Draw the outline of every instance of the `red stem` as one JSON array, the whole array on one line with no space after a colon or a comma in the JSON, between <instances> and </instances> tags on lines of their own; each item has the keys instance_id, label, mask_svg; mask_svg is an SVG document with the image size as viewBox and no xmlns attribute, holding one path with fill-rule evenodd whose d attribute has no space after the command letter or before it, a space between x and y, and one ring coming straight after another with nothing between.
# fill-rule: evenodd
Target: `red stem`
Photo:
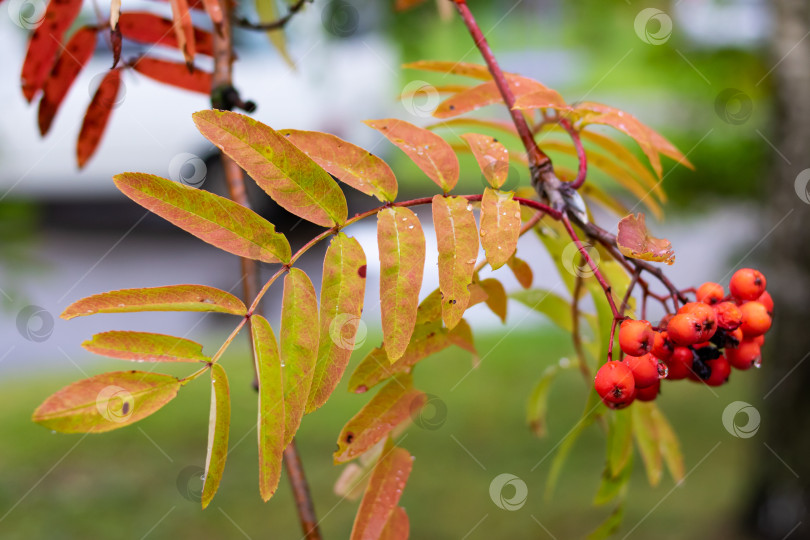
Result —
<instances>
[{"instance_id":1,"label":"red stem","mask_svg":"<svg viewBox=\"0 0 810 540\"><path fill-rule=\"evenodd\" d=\"M573 181L566 184L573 189L577 189L581 187L586 180L587 172L587 157L578 132L573 127L568 120L561 118L558 121L561 126L567 131L571 138L576 149L579 164L577 178Z\"/></svg>"}]
</instances>

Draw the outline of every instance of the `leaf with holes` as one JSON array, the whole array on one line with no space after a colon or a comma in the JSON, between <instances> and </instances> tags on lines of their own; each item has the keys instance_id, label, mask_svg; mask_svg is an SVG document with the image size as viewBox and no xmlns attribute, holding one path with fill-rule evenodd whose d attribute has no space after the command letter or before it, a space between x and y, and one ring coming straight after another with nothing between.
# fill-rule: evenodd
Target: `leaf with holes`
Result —
<instances>
[{"instance_id":1,"label":"leaf with holes","mask_svg":"<svg viewBox=\"0 0 810 540\"><path fill-rule=\"evenodd\" d=\"M366 259L362 247L356 239L347 237L342 231L333 238L324 258L320 298L320 335L317 358L306 408L307 413L313 412L324 404L332 393L341 379L350 359L352 352L356 347L355 339L362 322L360 318L362 314L366 280ZM365 339L365 327L361 338Z\"/></svg>"},{"instance_id":2,"label":"leaf with holes","mask_svg":"<svg viewBox=\"0 0 810 540\"><path fill-rule=\"evenodd\" d=\"M335 464L345 463L364 453L379 441L385 438L393 429L419 411L428 399L424 393L413 388L411 375L407 374L400 374L383 387L343 428L338 439L338 448L333 455Z\"/></svg>"},{"instance_id":3,"label":"leaf with holes","mask_svg":"<svg viewBox=\"0 0 810 540\"><path fill-rule=\"evenodd\" d=\"M111 70L105 75L94 94L86 111L77 141L76 151L78 167L83 168L96 151L108 123L112 110L115 105L121 82L121 68Z\"/></svg>"},{"instance_id":4,"label":"leaf with holes","mask_svg":"<svg viewBox=\"0 0 810 540\"><path fill-rule=\"evenodd\" d=\"M399 359L406 350L415 326L418 303L418 293L422 284L425 256L425 239L418 217L406 207L390 207L378 213L377 222L377 234L380 262L380 296L381 318L385 347L391 362Z\"/></svg>"},{"instance_id":5,"label":"leaf with holes","mask_svg":"<svg viewBox=\"0 0 810 540\"><path fill-rule=\"evenodd\" d=\"M396 198L398 187L396 178L388 165L380 158L361 148L328 133L286 129L278 132L286 137L297 147L305 153L324 169L339 180L352 187L383 202L393 202Z\"/></svg>"},{"instance_id":6,"label":"leaf with holes","mask_svg":"<svg viewBox=\"0 0 810 540\"><path fill-rule=\"evenodd\" d=\"M369 120L364 123L379 131L395 145L408 155L420 169L446 193L453 189L458 181L460 169L458 159L452 148L444 139L432 132L401 120L389 118L390 119Z\"/></svg>"},{"instance_id":7,"label":"leaf with holes","mask_svg":"<svg viewBox=\"0 0 810 540\"><path fill-rule=\"evenodd\" d=\"M413 465L413 457L404 449L395 447L390 440L384 448L381 456L372 473L370 481L360 505L351 533L351 540L363 540L384 538L384 532L390 538L403 538L402 533L401 517L391 517L397 510L397 505L409 476ZM391 519L395 520L390 530L388 524Z\"/></svg>"},{"instance_id":8,"label":"leaf with holes","mask_svg":"<svg viewBox=\"0 0 810 540\"><path fill-rule=\"evenodd\" d=\"M53 120L61 104L79 73L92 57L97 41L97 28L87 26L76 31L64 47L45 82L43 88L43 96L39 103L38 114L38 122L40 134L44 136L49 130Z\"/></svg>"},{"instance_id":9,"label":"leaf with holes","mask_svg":"<svg viewBox=\"0 0 810 540\"><path fill-rule=\"evenodd\" d=\"M259 484L261 497L265 502L271 498L277 489L281 473L284 447L285 412L281 362L275 337L268 321L260 315L254 313L250 319L251 337L253 345L255 367L258 385L258 418L257 422L259 467Z\"/></svg>"},{"instance_id":10,"label":"leaf with holes","mask_svg":"<svg viewBox=\"0 0 810 540\"><path fill-rule=\"evenodd\" d=\"M23 94L26 100L30 103L36 95L43 87L60 51L64 33L70 28L80 11L82 4L82 0L51 0L47 4L41 21L32 32L22 69L21 76ZM12 15L12 10L10 5L8 14ZM25 4L20 4L20 9L24 8ZM18 17L25 17L21 12Z\"/></svg>"},{"instance_id":11,"label":"leaf with holes","mask_svg":"<svg viewBox=\"0 0 810 540\"><path fill-rule=\"evenodd\" d=\"M209 362L210 358L202 353L202 345L190 340L168 335L144 332L128 331L109 331L94 335L92 339L81 343L85 349L96 354L126 360L141 362Z\"/></svg>"},{"instance_id":12,"label":"leaf with holes","mask_svg":"<svg viewBox=\"0 0 810 540\"><path fill-rule=\"evenodd\" d=\"M285 278L282 305L280 340L280 347L284 389L285 414L286 418L284 440L285 447L290 443L301 422L309 398L319 347L319 320L318 305L314 288L307 274L296 268L292 268Z\"/></svg>"},{"instance_id":13,"label":"leaf with holes","mask_svg":"<svg viewBox=\"0 0 810 540\"><path fill-rule=\"evenodd\" d=\"M141 43L152 44L180 49L178 39L173 27L173 21L147 12L124 12L119 19L119 28L123 36L127 39ZM194 39L197 53L213 57L213 35L209 32L194 27Z\"/></svg>"},{"instance_id":14,"label":"leaf with holes","mask_svg":"<svg viewBox=\"0 0 810 540\"><path fill-rule=\"evenodd\" d=\"M216 312L244 316L247 310L243 302L231 294L216 288L200 285L176 285L150 288L126 289L97 294L77 301L67 307L61 315L62 319L68 320L76 317L102 313L120 313L154 311L179 311Z\"/></svg>"},{"instance_id":15,"label":"leaf with holes","mask_svg":"<svg viewBox=\"0 0 810 540\"><path fill-rule=\"evenodd\" d=\"M212 87L212 74L199 69L189 71L186 65L149 57L140 57L132 67L139 73L159 82L190 91L209 95Z\"/></svg>"},{"instance_id":16,"label":"leaf with holes","mask_svg":"<svg viewBox=\"0 0 810 540\"><path fill-rule=\"evenodd\" d=\"M273 200L293 214L319 225L326 227L343 224L346 220L348 211L345 198L340 188L330 175L285 137L271 128L247 116L227 111L207 110L194 113L193 120L202 134L239 164Z\"/></svg>"},{"instance_id":17,"label":"leaf with holes","mask_svg":"<svg viewBox=\"0 0 810 540\"><path fill-rule=\"evenodd\" d=\"M472 208L468 201L461 197L446 197L435 195L432 204L434 229L437 237L439 282L442 295L442 317L448 329L452 329L460 321L470 302L471 294L469 288L472 282L474 269L479 247L476 223Z\"/></svg>"},{"instance_id":18,"label":"leaf with holes","mask_svg":"<svg viewBox=\"0 0 810 540\"><path fill-rule=\"evenodd\" d=\"M203 488L201 500L203 510L209 505L217 491L223 474L228 452L228 444L231 412L230 407L230 394L227 376L223 367L219 364L213 364L211 368L211 401L209 417L209 429Z\"/></svg>"},{"instance_id":19,"label":"leaf with holes","mask_svg":"<svg viewBox=\"0 0 810 540\"><path fill-rule=\"evenodd\" d=\"M476 133L469 133L461 136L469 146L485 178L493 188L498 189L504 184L507 179L509 171L509 154L507 150L496 138Z\"/></svg>"},{"instance_id":20,"label":"leaf with holes","mask_svg":"<svg viewBox=\"0 0 810 540\"><path fill-rule=\"evenodd\" d=\"M114 176L115 185L127 196L142 206L204 241L234 255L270 263L289 262L291 253L289 244L285 236L277 232L272 224L251 210L228 199L208 192L190 187L156 176L143 173L123 173Z\"/></svg>"},{"instance_id":21,"label":"leaf with holes","mask_svg":"<svg viewBox=\"0 0 810 540\"><path fill-rule=\"evenodd\" d=\"M520 234L521 223L520 204L512 198L512 192L502 192L486 187L481 203L480 224L480 234L481 244L485 251L489 264L493 270L505 265L515 252Z\"/></svg>"},{"instance_id":22,"label":"leaf with holes","mask_svg":"<svg viewBox=\"0 0 810 540\"><path fill-rule=\"evenodd\" d=\"M650 235L645 223L645 217L643 213L635 215L631 214L623 218L618 225L617 246L624 256L648 261L661 262L672 265L675 259L675 255L671 244L668 240L656 238Z\"/></svg>"},{"instance_id":23,"label":"leaf with holes","mask_svg":"<svg viewBox=\"0 0 810 540\"><path fill-rule=\"evenodd\" d=\"M33 413L32 420L46 428L64 433L98 433L120 428L147 417L161 408L175 397L182 383L174 376L133 370L127 371L104 373L68 385L46 399Z\"/></svg>"}]
</instances>

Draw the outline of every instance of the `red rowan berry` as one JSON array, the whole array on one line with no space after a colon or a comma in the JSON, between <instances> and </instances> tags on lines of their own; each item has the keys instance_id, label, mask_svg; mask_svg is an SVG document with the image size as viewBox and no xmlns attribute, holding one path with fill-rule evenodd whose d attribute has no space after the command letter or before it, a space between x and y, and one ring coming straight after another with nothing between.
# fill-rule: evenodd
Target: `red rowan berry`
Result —
<instances>
[{"instance_id":1,"label":"red rowan berry","mask_svg":"<svg viewBox=\"0 0 810 540\"><path fill-rule=\"evenodd\" d=\"M631 370L625 363L618 361L609 361L602 366L598 371L596 375L594 384L597 392L606 403L619 404L625 404L630 402L634 397L635 385L633 375Z\"/></svg>"},{"instance_id":2,"label":"red rowan berry","mask_svg":"<svg viewBox=\"0 0 810 540\"><path fill-rule=\"evenodd\" d=\"M643 402L647 402L655 400L658 395L659 395L661 386L660 379L657 379L655 384L644 388L640 388L636 389L636 399Z\"/></svg>"},{"instance_id":3,"label":"red rowan berry","mask_svg":"<svg viewBox=\"0 0 810 540\"><path fill-rule=\"evenodd\" d=\"M725 292L722 286L719 284L711 282L706 282L699 287L696 292L697 301L712 305L721 302L725 296Z\"/></svg>"},{"instance_id":4,"label":"red rowan berry","mask_svg":"<svg viewBox=\"0 0 810 540\"><path fill-rule=\"evenodd\" d=\"M676 346L670 359L666 362L668 367L668 373L667 378L673 380L679 380L688 377L692 370L692 366L694 358L693 352L689 347L681 346Z\"/></svg>"},{"instance_id":5,"label":"red rowan berry","mask_svg":"<svg viewBox=\"0 0 810 540\"><path fill-rule=\"evenodd\" d=\"M659 380L658 365L658 360L650 354L646 354L642 356L626 356L623 361L630 369L633 374L634 384L637 389L645 388L654 384Z\"/></svg>"},{"instance_id":6,"label":"red rowan berry","mask_svg":"<svg viewBox=\"0 0 810 540\"><path fill-rule=\"evenodd\" d=\"M619 334L619 343L622 350L625 354L632 356L643 356L651 350L654 339L654 333L649 322L645 320L631 320L627 319L621 323Z\"/></svg>"},{"instance_id":7,"label":"red rowan berry","mask_svg":"<svg viewBox=\"0 0 810 540\"><path fill-rule=\"evenodd\" d=\"M740 310L742 315L740 327L747 338L754 337L764 334L770 329L772 321L766 307L762 304L756 301L751 301L741 305Z\"/></svg>"},{"instance_id":8,"label":"red rowan berry","mask_svg":"<svg viewBox=\"0 0 810 540\"><path fill-rule=\"evenodd\" d=\"M705 363L711 370L710 375L704 382L710 386L720 386L726 382L727 382L731 371L731 367L728 360L725 356L721 356L715 359L706 361Z\"/></svg>"},{"instance_id":9,"label":"red rowan berry","mask_svg":"<svg viewBox=\"0 0 810 540\"><path fill-rule=\"evenodd\" d=\"M678 314L690 314L698 318L701 325L701 341L709 340L714 334L717 328L715 312L710 306L702 302L693 302L686 304L679 309Z\"/></svg>"},{"instance_id":10,"label":"red rowan berry","mask_svg":"<svg viewBox=\"0 0 810 540\"><path fill-rule=\"evenodd\" d=\"M752 339L750 340L756 343L761 347L764 345L765 341L765 335L764 334L751 338ZM743 341L741 337L740 342Z\"/></svg>"},{"instance_id":11,"label":"red rowan berry","mask_svg":"<svg viewBox=\"0 0 810 540\"><path fill-rule=\"evenodd\" d=\"M743 342L744 336L741 328L738 328L730 332L727 332L726 347L732 347L736 348Z\"/></svg>"},{"instance_id":12,"label":"red rowan berry","mask_svg":"<svg viewBox=\"0 0 810 540\"><path fill-rule=\"evenodd\" d=\"M720 302L714 306L715 315L718 327L727 330L734 330L740 326L742 314L738 306L732 302Z\"/></svg>"},{"instance_id":13,"label":"red rowan berry","mask_svg":"<svg viewBox=\"0 0 810 540\"><path fill-rule=\"evenodd\" d=\"M653 346L651 352L656 358L666 361L671 357L675 346L669 339L666 331L655 332Z\"/></svg>"},{"instance_id":14,"label":"red rowan berry","mask_svg":"<svg viewBox=\"0 0 810 540\"><path fill-rule=\"evenodd\" d=\"M681 313L674 316L670 321L667 327L668 338L677 345L688 346L703 340L703 324L696 314L692 313Z\"/></svg>"},{"instance_id":15,"label":"red rowan berry","mask_svg":"<svg viewBox=\"0 0 810 540\"><path fill-rule=\"evenodd\" d=\"M750 301L755 300L762 295L766 287L766 280L763 274L756 270L748 268L744 268L735 272L731 278L729 286L732 296L742 301Z\"/></svg>"},{"instance_id":16,"label":"red rowan berry","mask_svg":"<svg viewBox=\"0 0 810 540\"><path fill-rule=\"evenodd\" d=\"M608 401L603 401L607 407L614 410L618 410L623 409L630 405L636 398L638 394L638 390L634 388L632 392L627 399L621 402L617 403L612 402Z\"/></svg>"},{"instance_id":17,"label":"red rowan berry","mask_svg":"<svg viewBox=\"0 0 810 540\"><path fill-rule=\"evenodd\" d=\"M674 314L668 313L659 321L658 327L657 327L659 331L663 331L666 330L670 320L672 319L673 315Z\"/></svg>"},{"instance_id":18,"label":"red rowan berry","mask_svg":"<svg viewBox=\"0 0 810 540\"><path fill-rule=\"evenodd\" d=\"M760 296L756 300L764 305L771 316L773 315L774 303L772 298L770 294L766 291Z\"/></svg>"},{"instance_id":19,"label":"red rowan berry","mask_svg":"<svg viewBox=\"0 0 810 540\"><path fill-rule=\"evenodd\" d=\"M759 365L761 358L760 346L756 342L749 340L744 340L738 347L734 348L730 347L726 349L726 357L732 367L742 370L747 370L754 365Z\"/></svg>"}]
</instances>

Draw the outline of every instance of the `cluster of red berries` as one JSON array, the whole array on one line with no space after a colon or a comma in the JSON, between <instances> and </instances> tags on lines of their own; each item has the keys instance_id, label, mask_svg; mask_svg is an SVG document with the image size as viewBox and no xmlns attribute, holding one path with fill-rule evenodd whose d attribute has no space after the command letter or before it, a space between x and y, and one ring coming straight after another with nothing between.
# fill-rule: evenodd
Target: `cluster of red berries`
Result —
<instances>
[{"instance_id":1,"label":"cluster of red berries","mask_svg":"<svg viewBox=\"0 0 810 540\"><path fill-rule=\"evenodd\" d=\"M764 334L771 328L773 301L766 289L766 278L759 271L745 268L737 271L731 278L728 297L720 284L708 282L696 289L696 301L683 305L676 314L667 314L656 329L646 320L623 320L619 333L619 345L626 356L621 360L607 362L597 371L594 388L608 406L615 409L625 407L635 400L652 401L660 394L661 379L689 379L717 387L727 382L732 368L746 370L761 364L760 348L764 343Z\"/></svg>"}]
</instances>

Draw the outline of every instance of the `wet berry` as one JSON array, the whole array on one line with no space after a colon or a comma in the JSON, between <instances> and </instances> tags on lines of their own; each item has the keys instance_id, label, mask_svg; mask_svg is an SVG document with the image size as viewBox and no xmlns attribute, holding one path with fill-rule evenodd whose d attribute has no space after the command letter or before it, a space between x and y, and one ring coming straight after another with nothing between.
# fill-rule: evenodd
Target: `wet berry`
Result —
<instances>
[{"instance_id":1,"label":"wet berry","mask_svg":"<svg viewBox=\"0 0 810 540\"><path fill-rule=\"evenodd\" d=\"M734 273L730 281L729 288L732 296L741 301L752 301L757 299L765 292L766 284L766 280L763 274L756 270L748 268L738 270Z\"/></svg>"},{"instance_id":2,"label":"wet berry","mask_svg":"<svg viewBox=\"0 0 810 540\"><path fill-rule=\"evenodd\" d=\"M626 356L623 361L630 369L633 375L635 387L639 389L648 387L654 384L659 380L658 365L658 360L649 353L639 357L633 356Z\"/></svg>"},{"instance_id":3,"label":"wet berry","mask_svg":"<svg viewBox=\"0 0 810 540\"><path fill-rule=\"evenodd\" d=\"M741 314L742 314L740 327L747 338L754 337L764 334L770 329L772 321L771 317L768 313L767 308L762 303L755 301L747 302L740 307Z\"/></svg>"},{"instance_id":4,"label":"wet berry","mask_svg":"<svg viewBox=\"0 0 810 540\"><path fill-rule=\"evenodd\" d=\"M620 405L629 404L634 397L635 389L635 385L632 371L625 363L618 361L609 361L602 366L598 371L596 375L594 385L597 392L606 403Z\"/></svg>"},{"instance_id":5,"label":"wet berry","mask_svg":"<svg viewBox=\"0 0 810 540\"><path fill-rule=\"evenodd\" d=\"M742 370L749 370L754 364L758 365L761 361L760 345L755 342L750 340L744 340L737 348L726 348L726 357L729 362L734 368Z\"/></svg>"},{"instance_id":6,"label":"wet berry","mask_svg":"<svg viewBox=\"0 0 810 540\"><path fill-rule=\"evenodd\" d=\"M651 352L652 355L661 360L667 361L672 355L675 345L669 340L667 331L660 332L656 332L654 338L653 346Z\"/></svg>"},{"instance_id":7,"label":"wet berry","mask_svg":"<svg viewBox=\"0 0 810 540\"><path fill-rule=\"evenodd\" d=\"M670 359L666 362L668 367L668 373L667 378L671 380L678 380L687 378L691 372L694 356L693 352L689 347L681 346L676 346Z\"/></svg>"},{"instance_id":8,"label":"wet berry","mask_svg":"<svg viewBox=\"0 0 810 540\"><path fill-rule=\"evenodd\" d=\"M654 333L649 322L642 320L631 320L627 319L621 323L619 334L619 343L622 350L625 354L632 356L643 356L651 350L654 338Z\"/></svg>"},{"instance_id":9,"label":"wet berry","mask_svg":"<svg viewBox=\"0 0 810 540\"><path fill-rule=\"evenodd\" d=\"M686 346L694 344L702 340L703 336L703 325L698 316L692 313L681 313L674 316L669 322L667 329L669 339L677 345Z\"/></svg>"},{"instance_id":10,"label":"wet berry","mask_svg":"<svg viewBox=\"0 0 810 540\"><path fill-rule=\"evenodd\" d=\"M660 378L652 385L644 388L640 388L636 389L636 395L635 397L638 401L647 402L655 400L659 394L661 385L660 382Z\"/></svg>"},{"instance_id":11,"label":"wet berry","mask_svg":"<svg viewBox=\"0 0 810 540\"><path fill-rule=\"evenodd\" d=\"M734 330L739 327L741 323L742 313L739 307L734 302L722 302L715 305L714 308L717 324L719 328L726 330Z\"/></svg>"},{"instance_id":12,"label":"wet berry","mask_svg":"<svg viewBox=\"0 0 810 540\"><path fill-rule=\"evenodd\" d=\"M711 282L706 282L699 287L696 292L697 301L712 305L721 302L725 296L725 292L722 286L719 284Z\"/></svg>"}]
</instances>

